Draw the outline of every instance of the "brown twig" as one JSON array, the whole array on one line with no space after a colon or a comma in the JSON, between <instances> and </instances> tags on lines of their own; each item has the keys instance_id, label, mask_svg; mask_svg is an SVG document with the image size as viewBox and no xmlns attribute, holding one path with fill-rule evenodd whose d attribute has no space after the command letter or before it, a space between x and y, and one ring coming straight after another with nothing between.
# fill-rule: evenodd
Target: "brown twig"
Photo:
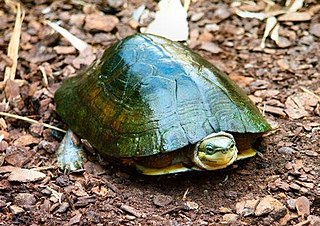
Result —
<instances>
[{"instance_id":1,"label":"brown twig","mask_svg":"<svg viewBox=\"0 0 320 226\"><path fill-rule=\"evenodd\" d=\"M300 87L300 89L304 90L303 91L316 97L320 103L320 96L316 94L310 90L304 87Z\"/></svg>"},{"instance_id":2,"label":"brown twig","mask_svg":"<svg viewBox=\"0 0 320 226\"><path fill-rule=\"evenodd\" d=\"M39 66L39 70L41 71L43 78L43 82L45 87L48 87L48 80L46 72L43 66Z\"/></svg>"},{"instance_id":3,"label":"brown twig","mask_svg":"<svg viewBox=\"0 0 320 226\"><path fill-rule=\"evenodd\" d=\"M45 127L56 130L61 132L66 133L66 131L57 127L44 123L36 121L37 120L29 119L31 118L21 116L8 113L2 112L0 112L0 115L3 116L9 117L21 120L28 122L32 124L36 124L43 125Z\"/></svg>"},{"instance_id":4,"label":"brown twig","mask_svg":"<svg viewBox=\"0 0 320 226\"><path fill-rule=\"evenodd\" d=\"M12 0L5 0L5 3L11 7L16 13L16 18L14 27L10 41L8 47L8 52L7 54L10 59L12 59L12 66L7 66L5 70L4 82L5 82L10 79L13 80L15 79L15 75L17 67L18 55L19 46L21 33L21 28L22 24L25 14L25 12L21 4Z\"/></svg>"}]
</instances>

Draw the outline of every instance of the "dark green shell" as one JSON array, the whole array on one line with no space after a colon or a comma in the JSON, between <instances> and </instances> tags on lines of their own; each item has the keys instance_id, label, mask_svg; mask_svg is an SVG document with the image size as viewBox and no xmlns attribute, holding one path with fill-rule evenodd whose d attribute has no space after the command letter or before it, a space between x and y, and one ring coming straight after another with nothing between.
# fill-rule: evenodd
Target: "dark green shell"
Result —
<instances>
[{"instance_id":1,"label":"dark green shell","mask_svg":"<svg viewBox=\"0 0 320 226\"><path fill-rule=\"evenodd\" d=\"M221 131L243 133L260 133L270 130L270 126L263 117L259 111L242 90L223 73L200 56L181 44L158 36L146 34L137 34L126 38L105 51L103 56L82 73L65 81L55 95L56 107L58 113L74 132L86 139L102 154L117 157L148 156L162 152L172 151L197 142L209 134Z\"/></svg>"}]
</instances>

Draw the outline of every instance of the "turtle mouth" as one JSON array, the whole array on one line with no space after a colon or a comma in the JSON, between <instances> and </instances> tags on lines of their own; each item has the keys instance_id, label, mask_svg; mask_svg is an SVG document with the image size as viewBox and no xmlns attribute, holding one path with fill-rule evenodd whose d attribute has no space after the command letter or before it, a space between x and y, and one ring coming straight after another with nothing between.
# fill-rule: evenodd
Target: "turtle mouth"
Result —
<instances>
[{"instance_id":1,"label":"turtle mouth","mask_svg":"<svg viewBox=\"0 0 320 226\"><path fill-rule=\"evenodd\" d=\"M200 168L206 170L216 170L225 168L230 165L237 160L237 149L235 148L236 149L229 150L225 153L219 152L214 155L207 155L202 152L199 152L195 151L194 159L193 160L196 165Z\"/></svg>"},{"instance_id":2,"label":"turtle mouth","mask_svg":"<svg viewBox=\"0 0 320 226\"><path fill-rule=\"evenodd\" d=\"M228 165L232 163L233 161L233 160L237 159L237 154L232 150L230 150L225 153L221 152L218 152L212 155L208 155L203 152L199 152L198 154L198 158L199 158L201 162L207 165L214 166L212 167L217 166Z\"/></svg>"}]
</instances>

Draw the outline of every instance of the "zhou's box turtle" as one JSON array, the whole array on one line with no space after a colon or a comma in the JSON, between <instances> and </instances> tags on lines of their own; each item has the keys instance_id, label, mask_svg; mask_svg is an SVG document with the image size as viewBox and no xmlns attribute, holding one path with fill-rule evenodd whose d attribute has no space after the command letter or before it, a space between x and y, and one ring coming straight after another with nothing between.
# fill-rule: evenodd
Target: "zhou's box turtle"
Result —
<instances>
[{"instance_id":1,"label":"zhou's box turtle","mask_svg":"<svg viewBox=\"0 0 320 226\"><path fill-rule=\"evenodd\" d=\"M56 110L72 131L84 138L101 154L113 161L128 165L134 166L144 174L155 175L180 172L192 170L213 170L225 168L237 160L255 155L252 145L256 139L271 128L257 108L240 88L223 73L200 56L181 43L171 41L165 38L148 34L136 34L122 40L105 51L101 59L96 61L87 69L77 76L66 80L61 87L55 94Z\"/></svg>"}]
</instances>

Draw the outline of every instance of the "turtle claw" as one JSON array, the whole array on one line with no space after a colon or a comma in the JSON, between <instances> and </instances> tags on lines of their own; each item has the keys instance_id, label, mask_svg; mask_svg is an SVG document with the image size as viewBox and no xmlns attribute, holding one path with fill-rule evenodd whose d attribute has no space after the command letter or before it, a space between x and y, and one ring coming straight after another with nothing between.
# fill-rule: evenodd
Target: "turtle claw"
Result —
<instances>
[{"instance_id":1,"label":"turtle claw","mask_svg":"<svg viewBox=\"0 0 320 226\"><path fill-rule=\"evenodd\" d=\"M57 164L60 169L64 171L65 175L71 172L77 172L82 171L84 167L84 163L86 160L86 155L83 149L81 144L76 140L74 135L69 129L56 151L57 159Z\"/></svg>"}]
</instances>

